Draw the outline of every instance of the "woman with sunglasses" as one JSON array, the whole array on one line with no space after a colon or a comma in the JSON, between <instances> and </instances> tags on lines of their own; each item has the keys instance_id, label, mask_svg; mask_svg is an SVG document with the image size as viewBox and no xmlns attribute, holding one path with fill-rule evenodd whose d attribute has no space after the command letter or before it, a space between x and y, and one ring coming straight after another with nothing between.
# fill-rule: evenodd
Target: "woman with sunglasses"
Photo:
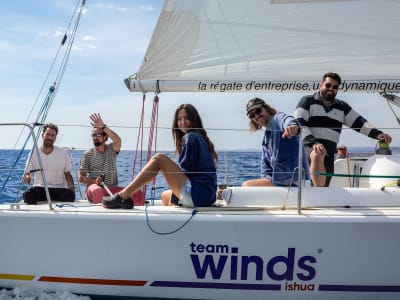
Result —
<instances>
[{"instance_id":1,"label":"woman with sunglasses","mask_svg":"<svg viewBox=\"0 0 400 300\"><path fill-rule=\"evenodd\" d=\"M299 125L293 117L282 112L277 112L276 109L267 104L261 98L252 98L247 104L246 108L248 116L250 120L250 131L256 131L265 128L265 132L262 144L261 171L262 178L245 181L242 185L247 187L254 186L296 186L298 183L299 165L298 161L300 140L299 136L300 130ZM300 146L303 153L303 161L300 167L304 180L309 180L309 169L304 147Z\"/></svg>"},{"instance_id":2,"label":"woman with sunglasses","mask_svg":"<svg viewBox=\"0 0 400 300\"><path fill-rule=\"evenodd\" d=\"M329 186L331 178L316 174L323 173L334 173L334 159L343 124L350 128L371 138L383 141L389 144L392 139L390 135L386 134L379 130L353 109L350 105L343 101L336 98L341 82L340 76L336 73L329 72L324 74L319 87L319 91L312 95L308 95L303 97L298 104L294 114L302 128L302 138L309 154L311 175L313 186L320 187Z\"/></svg>"}]
</instances>

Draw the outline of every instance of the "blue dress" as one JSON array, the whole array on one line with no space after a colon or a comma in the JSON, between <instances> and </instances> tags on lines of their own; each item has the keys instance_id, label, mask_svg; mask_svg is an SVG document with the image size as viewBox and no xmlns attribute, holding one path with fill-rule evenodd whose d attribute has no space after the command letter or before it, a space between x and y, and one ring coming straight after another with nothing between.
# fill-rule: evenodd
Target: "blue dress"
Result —
<instances>
[{"instance_id":1,"label":"blue dress","mask_svg":"<svg viewBox=\"0 0 400 300\"><path fill-rule=\"evenodd\" d=\"M261 173L262 177L270 179L274 185L281 186L297 185L298 175L297 168L292 180L291 182L292 174L298 166L298 158L300 137L297 135L291 138L283 138L281 137L286 127L290 125L298 125L297 121L293 117L281 112L280 112L270 117L264 136L262 144L262 158ZM309 171L309 165L307 155L304 146L302 146L303 156L302 166L303 170L303 180L309 180L310 176Z\"/></svg>"}]
</instances>

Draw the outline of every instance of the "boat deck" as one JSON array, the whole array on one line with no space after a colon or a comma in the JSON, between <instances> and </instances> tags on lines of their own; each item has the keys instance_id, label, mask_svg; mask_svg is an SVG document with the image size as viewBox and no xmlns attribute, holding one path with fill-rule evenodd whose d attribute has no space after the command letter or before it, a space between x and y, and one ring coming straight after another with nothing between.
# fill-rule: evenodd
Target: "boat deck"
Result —
<instances>
[{"instance_id":1,"label":"boat deck","mask_svg":"<svg viewBox=\"0 0 400 300\"><path fill-rule=\"evenodd\" d=\"M396 187L388 188L383 191L378 189L346 188L307 188L302 192L301 209L298 209L298 192L297 188L288 189L279 187L257 188L247 188L233 187L224 191L225 199L217 201L218 206L189 208L168 206L163 206L160 200L150 201L144 206L136 206L131 210L117 209L106 209L100 204L93 204L84 199L66 203L54 202L50 205L46 202L42 202L36 205L29 205L21 203L6 203L0 204L0 213L64 214L80 214L84 215L97 214L114 216L122 214L126 216L139 215L186 215L190 214L217 215L247 215L292 216L359 217L368 216L391 217L400 218L400 189Z\"/></svg>"}]
</instances>

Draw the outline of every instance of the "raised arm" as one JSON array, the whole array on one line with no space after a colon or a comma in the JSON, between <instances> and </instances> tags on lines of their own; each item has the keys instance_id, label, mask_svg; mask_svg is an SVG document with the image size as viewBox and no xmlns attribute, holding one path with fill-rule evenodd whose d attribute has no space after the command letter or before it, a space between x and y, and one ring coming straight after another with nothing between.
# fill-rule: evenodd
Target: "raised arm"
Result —
<instances>
[{"instance_id":1,"label":"raised arm","mask_svg":"<svg viewBox=\"0 0 400 300\"><path fill-rule=\"evenodd\" d=\"M101 115L98 113L94 113L90 115L91 123L92 127L102 128L103 132L107 134L109 138L113 141L113 149L117 154L120 151L122 142L120 137L116 132L112 130L106 125L102 119Z\"/></svg>"}]
</instances>

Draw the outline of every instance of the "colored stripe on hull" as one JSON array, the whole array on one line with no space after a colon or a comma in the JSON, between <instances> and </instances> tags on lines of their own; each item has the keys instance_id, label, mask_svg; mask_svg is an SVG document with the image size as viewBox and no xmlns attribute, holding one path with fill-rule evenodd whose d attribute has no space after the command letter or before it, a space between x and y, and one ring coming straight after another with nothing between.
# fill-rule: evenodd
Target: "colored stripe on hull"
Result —
<instances>
[{"instance_id":1,"label":"colored stripe on hull","mask_svg":"<svg viewBox=\"0 0 400 300\"><path fill-rule=\"evenodd\" d=\"M360 292L400 292L400 286L382 286L380 285L376 286L370 285L336 285L322 284L320 285L319 286L319 290L322 291L339 291Z\"/></svg>"},{"instance_id":2,"label":"colored stripe on hull","mask_svg":"<svg viewBox=\"0 0 400 300\"><path fill-rule=\"evenodd\" d=\"M0 273L0 279L17 280L21 280L30 281L34 279L35 275L16 274L12 274Z\"/></svg>"},{"instance_id":3,"label":"colored stripe on hull","mask_svg":"<svg viewBox=\"0 0 400 300\"><path fill-rule=\"evenodd\" d=\"M124 286L144 286L147 282L148 281L134 280L123 280L103 279L83 278L63 277L47 276L43 276L41 277L40 277L39 281L52 282L65 283L86 284L107 285Z\"/></svg>"},{"instance_id":4,"label":"colored stripe on hull","mask_svg":"<svg viewBox=\"0 0 400 300\"><path fill-rule=\"evenodd\" d=\"M276 284L277 285L269 284L246 284L224 283L198 282L187 282L165 281L155 281L149 286L164 287L169 287L192 288L200 288L223 289L230 289L253 290L280 290L282 285Z\"/></svg>"}]
</instances>

